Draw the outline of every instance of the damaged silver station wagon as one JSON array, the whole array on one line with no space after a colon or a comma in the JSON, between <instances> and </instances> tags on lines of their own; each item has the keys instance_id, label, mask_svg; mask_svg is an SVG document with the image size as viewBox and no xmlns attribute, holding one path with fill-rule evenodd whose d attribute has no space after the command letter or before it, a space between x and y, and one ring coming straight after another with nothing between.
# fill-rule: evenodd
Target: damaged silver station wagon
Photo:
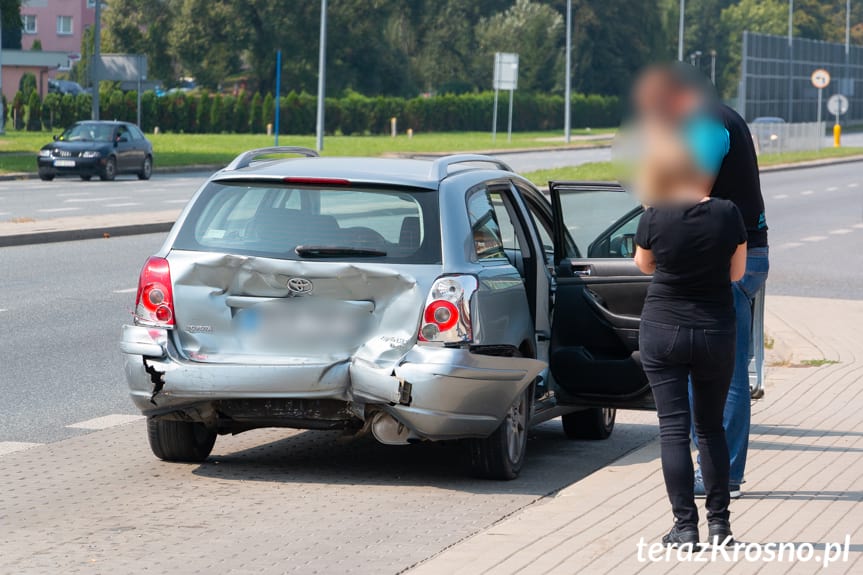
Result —
<instances>
[{"instance_id":1,"label":"damaged silver station wagon","mask_svg":"<svg viewBox=\"0 0 863 575\"><path fill-rule=\"evenodd\" d=\"M524 465L528 426L560 416L569 438L606 439L613 429L616 408L652 408L652 398L637 356L639 318L650 277L641 274L633 263L634 235L642 210L635 198L613 183L551 183L550 199L500 161L486 156L459 155L430 160L320 157L303 148L269 148L245 152L207 181L185 208L160 250L146 262L140 276L133 325L124 326L121 346L132 399L148 419L149 442L156 457L171 461L202 461L210 455L216 436L268 426L370 432L383 444L407 444L420 441L465 440L474 474L511 480ZM274 153L305 157L273 159Z\"/></svg>"}]
</instances>

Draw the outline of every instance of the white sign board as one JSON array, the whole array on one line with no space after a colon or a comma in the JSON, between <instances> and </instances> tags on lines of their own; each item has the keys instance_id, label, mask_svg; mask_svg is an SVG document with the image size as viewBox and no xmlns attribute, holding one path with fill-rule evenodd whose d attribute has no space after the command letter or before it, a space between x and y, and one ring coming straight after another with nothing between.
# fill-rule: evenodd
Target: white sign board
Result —
<instances>
[{"instance_id":1,"label":"white sign board","mask_svg":"<svg viewBox=\"0 0 863 575\"><path fill-rule=\"evenodd\" d=\"M494 74L494 83L493 88L496 90L516 90L517 88L519 57L517 53L503 53L499 52L495 53Z\"/></svg>"},{"instance_id":2,"label":"white sign board","mask_svg":"<svg viewBox=\"0 0 863 575\"><path fill-rule=\"evenodd\" d=\"M103 54L101 57L101 68L99 72L99 77L104 80L123 81L131 81L146 80L147 76L147 58L145 55L133 54Z\"/></svg>"},{"instance_id":3,"label":"white sign board","mask_svg":"<svg viewBox=\"0 0 863 575\"><path fill-rule=\"evenodd\" d=\"M818 89L822 89L827 87L830 83L831 79L829 72L823 69L817 69L812 73L811 77L811 81L813 86Z\"/></svg>"},{"instance_id":4,"label":"white sign board","mask_svg":"<svg viewBox=\"0 0 863 575\"><path fill-rule=\"evenodd\" d=\"M845 114L848 110L849 106L848 98L840 94L835 94L828 99L827 104L828 111L832 114L836 116Z\"/></svg>"}]
</instances>

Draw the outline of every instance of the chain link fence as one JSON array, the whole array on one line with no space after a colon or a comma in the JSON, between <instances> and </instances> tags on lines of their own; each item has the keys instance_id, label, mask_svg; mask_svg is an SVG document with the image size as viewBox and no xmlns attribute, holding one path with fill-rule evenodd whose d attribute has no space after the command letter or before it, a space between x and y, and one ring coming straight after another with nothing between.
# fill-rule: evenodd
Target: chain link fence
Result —
<instances>
[{"instance_id":1,"label":"chain link fence","mask_svg":"<svg viewBox=\"0 0 863 575\"><path fill-rule=\"evenodd\" d=\"M737 110L749 121L762 117L777 117L789 123L816 122L818 103L818 90L812 86L810 78L813 71L819 68L826 69L831 75L831 84L823 90L822 120L832 123L833 118L826 109L826 101L833 94L844 94L849 100L849 111L839 119L843 125L863 124L863 47L852 45L846 56L845 45L796 37L789 46L788 37L747 32L743 33L741 77L738 89Z\"/></svg>"}]
</instances>

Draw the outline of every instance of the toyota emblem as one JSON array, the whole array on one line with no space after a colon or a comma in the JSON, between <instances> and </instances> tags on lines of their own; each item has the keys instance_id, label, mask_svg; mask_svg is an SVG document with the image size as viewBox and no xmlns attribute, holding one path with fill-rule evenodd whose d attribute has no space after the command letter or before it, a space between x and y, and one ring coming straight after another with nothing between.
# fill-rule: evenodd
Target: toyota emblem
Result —
<instances>
[{"instance_id":1,"label":"toyota emblem","mask_svg":"<svg viewBox=\"0 0 863 575\"><path fill-rule=\"evenodd\" d=\"M305 278L296 277L294 278L290 278L287 283L287 287L290 292L295 295L304 295L311 294L314 288L313 283L309 280Z\"/></svg>"}]
</instances>

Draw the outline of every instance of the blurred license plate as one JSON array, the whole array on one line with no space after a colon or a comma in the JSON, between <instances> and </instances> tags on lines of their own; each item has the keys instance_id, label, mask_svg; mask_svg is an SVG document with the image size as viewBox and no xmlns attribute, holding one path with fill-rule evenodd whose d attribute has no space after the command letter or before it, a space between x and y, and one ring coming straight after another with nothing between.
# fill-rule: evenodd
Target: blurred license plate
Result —
<instances>
[{"instance_id":1,"label":"blurred license plate","mask_svg":"<svg viewBox=\"0 0 863 575\"><path fill-rule=\"evenodd\" d=\"M54 167L75 167L76 165L75 160L59 159L54 161Z\"/></svg>"},{"instance_id":2,"label":"blurred license plate","mask_svg":"<svg viewBox=\"0 0 863 575\"><path fill-rule=\"evenodd\" d=\"M310 309L304 306L294 305L270 306L260 305L253 308L241 310L235 320L240 333L247 335L259 335L265 337L274 337L284 340L318 340L323 338L355 337L363 326L362 316L335 305L329 307L315 306Z\"/></svg>"}]
</instances>

